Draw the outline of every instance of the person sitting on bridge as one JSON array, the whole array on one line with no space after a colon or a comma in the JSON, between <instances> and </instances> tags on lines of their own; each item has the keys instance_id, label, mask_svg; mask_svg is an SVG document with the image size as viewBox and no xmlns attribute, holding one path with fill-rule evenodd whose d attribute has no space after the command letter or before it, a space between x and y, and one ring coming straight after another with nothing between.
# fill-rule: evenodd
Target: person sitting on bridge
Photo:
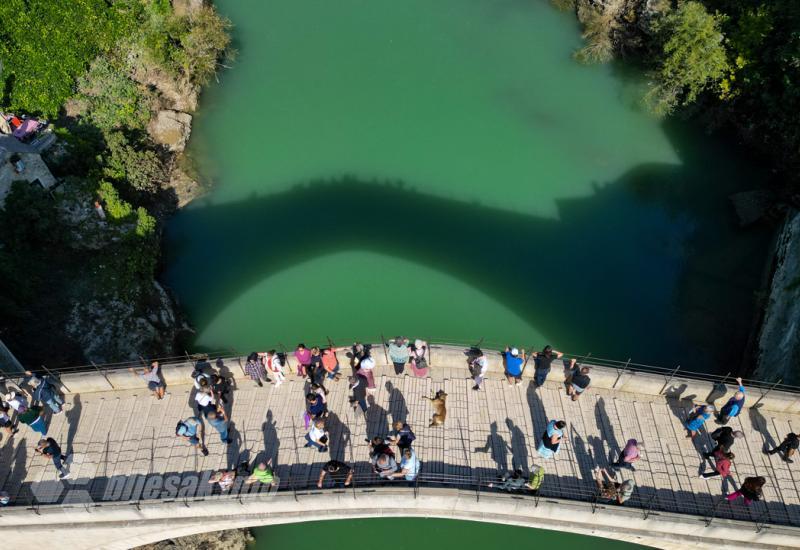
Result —
<instances>
[{"instance_id":1,"label":"person sitting on bridge","mask_svg":"<svg viewBox=\"0 0 800 550\"><path fill-rule=\"evenodd\" d=\"M265 366L259 353L253 352L248 355L244 369L245 375L251 379L259 387L263 387L263 382L269 382L270 380L265 370Z\"/></svg>"},{"instance_id":2,"label":"person sitting on bridge","mask_svg":"<svg viewBox=\"0 0 800 550\"><path fill-rule=\"evenodd\" d=\"M706 420L711 416L714 411L714 407L711 405L696 405L691 411L688 416L684 427L687 429L687 437L692 438L696 437Z\"/></svg>"},{"instance_id":3,"label":"person sitting on bridge","mask_svg":"<svg viewBox=\"0 0 800 550\"><path fill-rule=\"evenodd\" d=\"M393 456L387 453L383 453L375 456L372 460L373 468L373 472L380 476L382 479L393 480L394 478L394 474L398 471L398 466Z\"/></svg>"},{"instance_id":4,"label":"person sitting on bridge","mask_svg":"<svg viewBox=\"0 0 800 550\"><path fill-rule=\"evenodd\" d=\"M489 483L488 488L495 488L511 492L516 492L521 490L525 486L526 480L521 469L515 469L510 475L506 474L501 477L500 483Z\"/></svg>"},{"instance_id":5,"label":"person sitting on bridge","mask_svg":"<svg viewBox=\"0 0 800 550\"><path fill-rule=\"evenodd\" d=\"M571 401L576 401L586 389L588 389L591 383L591 379L588 375L590 371L589 367L578 365L575 359L571 359L570 366L571 375L569 377L569 383L567 387L567 394L571 396Z\"/></svg>"},{"instance_id":6,"label":"person sitting on bridge","mask_svg":"<svg viewBox=\"0 0 800 550\"><path fill-rule=\"evenodd\" d=\"M535 367L534 382L536 387L542 386L544 383L551 369L551 365L553 360L563 357L563 353L553 349L551 345L546 345L541 352L532 352L532 356L534 357Z\"/></svg>"},{"instance_id":7,"label":"person sitting on bridge","mask_svg":"<svg viewBox=\"0 0 800 550\"><path fill-rule=\"evenodd\" d=\"M781 453L781 458L788 463L793 463L792 457L800 446L800 437L794 433L789 433L784 439L781 444L771 450L763 449L763 453L770 455L777 453Z\"/></svg>"},{"instance_id":8,"label":"person sitting on bridge","mask_svg":"<svg viewBox=\"0 0 800 550\"><path fill-rule=\"evenodd\" d=\"M396 445L401 452L405 449L410 448L412 443L416 438L414 433L407 423L396 421L393 425L393 429L388 436L389 444Z\"/></svg>"},{"instance_id":9,"label":"person sitting on bridge","mask_svg":"<svg viewBox=\"0 0 800 550\"><path fill-rule=\"evenodd\" d=\"M204 427L202 421L193 415L185 420L180 420L176 426L176 436L183 438L200 450L204 456L208 456L208 449L203 445L204 431Z\"/></svg>"},{"instance_id":10,"label":"person sitting on bridge","mask_svg":"<svg viewBox=\"0 0 800 550\"><path fill-rule=\"evenodd\" d=\"M566 422L561 420L551 420L547 425L546 429L541 438L539 446L537 449L538 453L544 458L552 458L559 452L561 442L563 435L563 430L566 426Z\"/></svg>"},{"instance_id":11,"label":"person sitting on bridge","mask_svg":"<svg viewBox=\"0 0 800 550\"><path fill-rule=\"evenodd\" d=\"M382 454L386 454L390 455L394 458L394 452L389 445L385 441L382 437L378 436L374 436L369 442L369 449L370 447L369 455L371 459L373 459L378 456Z\"/></svg>"},{"instance_id":12,"label":"person sitting on bridge","mask_svg":"<svg viewBox=\"0 0 800 550\"><path fill-rule=\"evenodd\" d=\"M147 382L148 388L152 391L154 396L158 399L163 399L165 391L165 385L161 378L159 371L160 369L158 361L153 361L149 367L145 365L141 374L138 373L136 369L131 367L129 369L134 375L139 376Z\"/></svg>"},{"instance_id":13,"label":"person sitting on bridge","mask_svg":"<svg viewBox=\"0 0 800 550\"><path fill-rule=\"evenodd\" d=\"M306 395L307 411L309 416L313 419L323 418L327 413L327 407L325 401L324 396L314 392L310 392Z\"/></svg>"},{"instance_id":14,"label":"person sitting on bridge","mask_svg":"<svg viewBox=\"0 0 800 550\"><path fill-rule=\"evenodd\" d=\"M337 352L348 348L342 347L338 348L333 346L324 349L322 355L322 366L329 380L339 381L341 377L340 370L340 366L338 361Z\"/></svg>"},{"instance_id":15,"label":"person sitting on bridge","mask_svg":"<svg viewBox=\"0 0 800 550\"><path fill-rule=\"evenodd\" d=\"M298 364L297 371L297 376L301 378L306 376L307 370L311 363L311 352L303 343L299 343L294 353L295 358Z\"/></svg>"},{"instance_id":16,"label":"person sitting on bridge","mask_svg":"<svg viewBox=\"0 0 800 550\"><path fill-rule=\"evenodd\" d=\"M523 364L525 357L525 350L519 350L515 347L506 346L505 350L503 354L505 366L505 373L509 386L513 386L521 383Z\"/></svg>"},{"instance_id":17,"label":"person sitting on bridge","mask_svg":"<svg viewBox=\"0 0 800 550\"><path fill-rule=\"evenodd\" d=\"M34 449L37 454L40 454L46 458L51 459L56 469L59 473L59 479L63 480L68 479L70 475L64 464L66 457L62 456L61 449L54 439L48 437L48 438L40 440L36 448Z\"/></svg>"},{"instance_id":18,"label":"person sitting on bridge","mask_svg":"<svg viewBox=\"0 0 800 550\"><path fill-rule=\"evenodd\" d=\"M738 390L720 410L717 416L717 423L725 425L730 419L739 415L744 405L745 399L745 389L742 383L742 379L738 376L736 380L738 384Z\"/></svg>"},{"instance_id":19,"label":"person sitting on bridge","mask_svg":"<svg viewBox=\"0 0 800 550\"><path fill-rule=\"evenodd\" d=\"M325 428L325 422L321 418L315 420L305 437L306 441L305 447L316 447L319 453L327 452L328 448L329 435Z\"/></svg>"},{"instance_id":20,"label":"person sitting on bridge","mask_svg":"<svg viewBox=\"0 0 800 550\"><path fill-rule=\"evenodd\" d=\"M14 422L12 421L10 412L11 410L8 404L4 403L0 403L0 428L6 433L8 437L11 437L18 432L18 428L16 428Z\"/></svg>"},{"instance_id":21,"label":"person sitting on bridge","mask_svg":"<svg viewBox=\"0 0 800 550\"><path fill-rule=\"evenodd\" d=\"M33 402L37 402L45 403L52 411L54 415L62 414L64 401L57 389L56 385L51 382L48 376L40 378L31 371L25 371L26 378L23 380L33 389L29 396Z\"/></svg>"},{"instance_id":22,"label":"person sitting on bridge","mask_svg":"<svg viewBox=\"0 0 800 550\"><path fill-rule=\"evenodd\" d=\"M219 487L221 492L224 493L232 487L235 481L237 474L236 470L230 470L225 469L214 472L207 483L212 484L217 484Z\"/></svg>"},{"instance_id":23,"label":"person sitting on bridge","mask_svg":"<svg viewBox=\"0 0 800 550\"><path fill-rule=\"evenodd\" d=\"M595 468L596 481L599 493L599 498L620 504L624 504L632 495L635 488L635 482L632 480L618 481L617 477L612 475L604 468Z\"/></svg>"},{"instance_id":24,"label":"person sitting on bridge","mask_svg":"<svg viewBox=\"0 0 800 550\"><path fill-rule=\"evenodd\" d=\"M325 477L328 476L333 480L334 486L338 483L342 482L345 487L349 486L352 480L353 474L353 469L346 464L337 460L329 460L323 467L318 480L317 485L318 488L322 488Z\"/></svg>"},{"instance_id":25,"label":"person sitting on bridge","mask_svg":"<svg viewBox=\"0 0 800 550\"><path fill-rule=\"evenodd\" d=\"M735 431L730 427L725 426L717 429L710 433L710 437L716 442L716 446L709 452L703 453L703 457L707 459L714 455L719 451L726 452L730 451L736 439L744 438L744 433L741 431Z\"/></svg>"},{"instance_id":26,"label":"person sitting on bridge","mask_svg":"<svg viewBox=\"0 0 800 550\"><path fill-rule=\"evenodd\" d=\"M398 471L393 474L393 478L403 478L407 481L413 481L416 479L420 469L420 462L415 452L410 446L402 450L401 460Z\"/></svg>"},{"instance_id":27,"label":"person sitting on bridge","mask_svg":"<svg viewBox=\"0 0 800 550\"><path fill-rule=\"evenodd\" d=\"M243 482L248 485L258 482L272 486L276 484L273 470L271 465L273 460L271 458L266 462L262 462L258 464L251 475Z\"/></svg>"},{"instance_id":28,"label":"person sitting on bridge","mask_svg":"<svg viewBox=\"0 0 800 550\"><path fill-rule=\"evenodd\" d=\"M624 467L628 468L633 471L635 471L633 464L641 458L640 452L644 449L644 443L640 442L635 439L629 439L626 444L626 445L620 454L617 461L611 467L617 469Z\"/></svg>"}]
</instances>

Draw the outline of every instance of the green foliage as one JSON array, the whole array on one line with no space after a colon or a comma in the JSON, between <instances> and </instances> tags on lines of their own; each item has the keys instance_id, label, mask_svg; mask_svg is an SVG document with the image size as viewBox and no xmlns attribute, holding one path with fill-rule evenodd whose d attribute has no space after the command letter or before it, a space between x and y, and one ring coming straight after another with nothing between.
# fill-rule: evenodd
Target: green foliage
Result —
<instances>
[{"instance_id":1,"label":"green foliage","mask_svg":"<svg viewBox=\"0 0 800 550\"><path fill-rule=\"evenodd\" d=\"M663 42L663 58L655 75L656 81L646 98L653 111L659 114L669 114L677 105L693 103L701 93L715 85L723 78L729 69L724 36L720 28L726 17L719 14L710 14L702 4L696 1L688 1L683 3L675 10L664 17L656 27Z\"/></svg>"},{"instance_id":2,"label":"green foliage","mask_svg":"<svg viewBox=\"0 0 800 550\"><path fill-rule=\"evenodd\" d=\"M91 65L89 69L78 81L78 97L85 101L88 119L100 129L105 131L116 128L144 128L150 117L150 107L147 94L144 88L126 76L120 66L114 66L106 57L98 57Z\"/></svg>"},{"instance_id":3,"label":"green foliage","mask_svg":"<svg viewBox=\"0 0 800 550\"><path fill-rule=\"evenodd\" d=\"M133 209L131 205L125 201L121 199L116 189L113 184L107 181L101 181L97 193L104 207L108 219L113 222L118 223L128 221L131 216Z\"/></svg>"},{"instance_id":4,"label":"green foliage","mask_svg":"<svg viewBox=\"0 0 800 550\"><path fill-rule=\"evenodd\" d=\"M158 190L166 178L166 169L158 155L145 139L129 139L123 132L115 131L107 134L107 143L109 154L105 157L106 165L104 175L117 181L125 181L134 190L143 192L152 193Z\"/></svg>"},{"instance_id":5,"label":"green foliage","mask_svg":"<svg viewBox=\"0 0 800 550\"><path fill-rule=\"evenodd\" d=\"M138 207L136 212L137 216L137 222L135 231L136 235L143 238L147 238L151 237L155 234L156 222L155 218L143 207Z\"/></svg>"},{"instance_id":6,"label":"green foliage","mask_svg":"<svg viewBox=\"0 0 800 550\"><path fill-rule=\"evenodd\" d=\"M56 115L67 98L71 96L76 78L81 74L98 53L109 50L121 36L128 32L134 23L128 1L108 2L104 0L3 0L0 4L0 19L2 26L0 33L0 57L4 65L0 100L5 108L52 117Z\"/></svg>"}]
</instances>

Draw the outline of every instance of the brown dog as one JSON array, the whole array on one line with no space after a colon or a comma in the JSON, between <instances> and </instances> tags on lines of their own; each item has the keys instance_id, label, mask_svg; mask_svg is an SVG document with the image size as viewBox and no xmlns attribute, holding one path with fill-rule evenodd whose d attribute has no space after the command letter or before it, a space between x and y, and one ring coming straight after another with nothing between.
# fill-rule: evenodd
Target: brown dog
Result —
<instances>
[{"instance_id":1,"label":"brown dog","mask_svg":"<svg viewBox=\"0 0 800 550\"><path fill-rule=\"evenodd\" d=\"M443 425L446 419L447 412L446 407L446 400L447 394L442 390L438 390L433 398L429 397L423 397L431 401L435 411L431 420L430 427Z\"/></svg>"}]
</instances>

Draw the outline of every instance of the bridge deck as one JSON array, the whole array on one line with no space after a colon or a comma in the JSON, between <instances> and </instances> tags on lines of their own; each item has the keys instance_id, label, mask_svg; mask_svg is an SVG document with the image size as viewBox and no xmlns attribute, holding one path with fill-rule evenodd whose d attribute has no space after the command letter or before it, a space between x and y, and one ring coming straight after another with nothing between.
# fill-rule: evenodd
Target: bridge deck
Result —
<instances>
[{"instance_id":1,"label":"bridge deck","mask_svg":"<svg viewBox=\"0 0 800 550\"><path fill-rule=\"evenodd\" d=\"M755 474L766 476L765 500L747 508L741 501L731 504L720 499L723 483L719 478L699 479L700 451L712 447L706 431L693 442L686 438L681 424L691 402L594 388L575 403L566 396L562 385L551 381L536 391L528 379L514 388L496 377L485 381L483 391L474 392L465 368L432 368L432 378L420 379L376 368L377 389L366 421L349 407L346 381L329 382L331 449L327 454L303 447L304 382L290 374L281 388L257 387L240 376L231 407L234 441L227 449L212 428L205 435L210 454L205 458L173 433L177 420L190 415L195 390L191 385L170 387L163 401L155 400L146 389L68 395L65 414L52 417L49 435L73 453L72 478L65 486L85 490L98 502L111 476L201 472L229 467L260 454L273 457L278 476L300 488L315 483L322 465L331 457L355 464L357 473L370 477L366 436L385 434L391 421L408 421L418 437L414 445L426 476L438 475L466 485L486 484L514 466L529 470L535 463L547 469L542 495L590 501L594 493L593 466L607 466L631 437L645 442L646 449L633 474L623 469L623 478L634 477L638 490L627 505L706 516L716 502L715 516L769 523L800 525L800 475L778 457L761 454L762 445L779 443L787 432L800 430L800 417L749 408L729 425L746 433L746 439L735 443L734 477L737 481ZM33 452L39 435L20 425L20 433L10 440L4 437L0 454L0 484L16 504L63 502L71 493L63 490L51 463ZM566 419L566 441L554 460L541 459L535 449L548 419ZM446 427L427 427L433 407L423 398L441 387L449 394Z\"/></svg>"}]
</instances>

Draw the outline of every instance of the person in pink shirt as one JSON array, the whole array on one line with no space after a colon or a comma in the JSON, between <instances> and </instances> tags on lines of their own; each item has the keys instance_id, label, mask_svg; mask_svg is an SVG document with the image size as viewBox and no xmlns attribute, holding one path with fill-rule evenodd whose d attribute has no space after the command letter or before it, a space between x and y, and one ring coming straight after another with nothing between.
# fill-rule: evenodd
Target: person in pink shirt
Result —
<instances>
[{"instance_id":1,"label":"person in pink shirt","mask_svg":"<svg viewBox=\"0 0 800 550\"><path fill-rule=\"evenodd\" d=\"M299 343L294 353L294 355L298 363L297 374L298 377L305 377L307 370L311 363L311 350L305 347L304 343Z\"/></svg>"},{"instance_id":2,"label":"person in pink shirt","mask_svg":"<svg viewBox=\"0 0 800 550\"><path fill-rule=\"evenodd\" d=\"M635 470L633 463L637 461L641 458L640 451L644 449L644 444L634 439L630 439L622 451L616 463L612 464L614 468L626 467Z\"/></svg>"}]
</instances>

